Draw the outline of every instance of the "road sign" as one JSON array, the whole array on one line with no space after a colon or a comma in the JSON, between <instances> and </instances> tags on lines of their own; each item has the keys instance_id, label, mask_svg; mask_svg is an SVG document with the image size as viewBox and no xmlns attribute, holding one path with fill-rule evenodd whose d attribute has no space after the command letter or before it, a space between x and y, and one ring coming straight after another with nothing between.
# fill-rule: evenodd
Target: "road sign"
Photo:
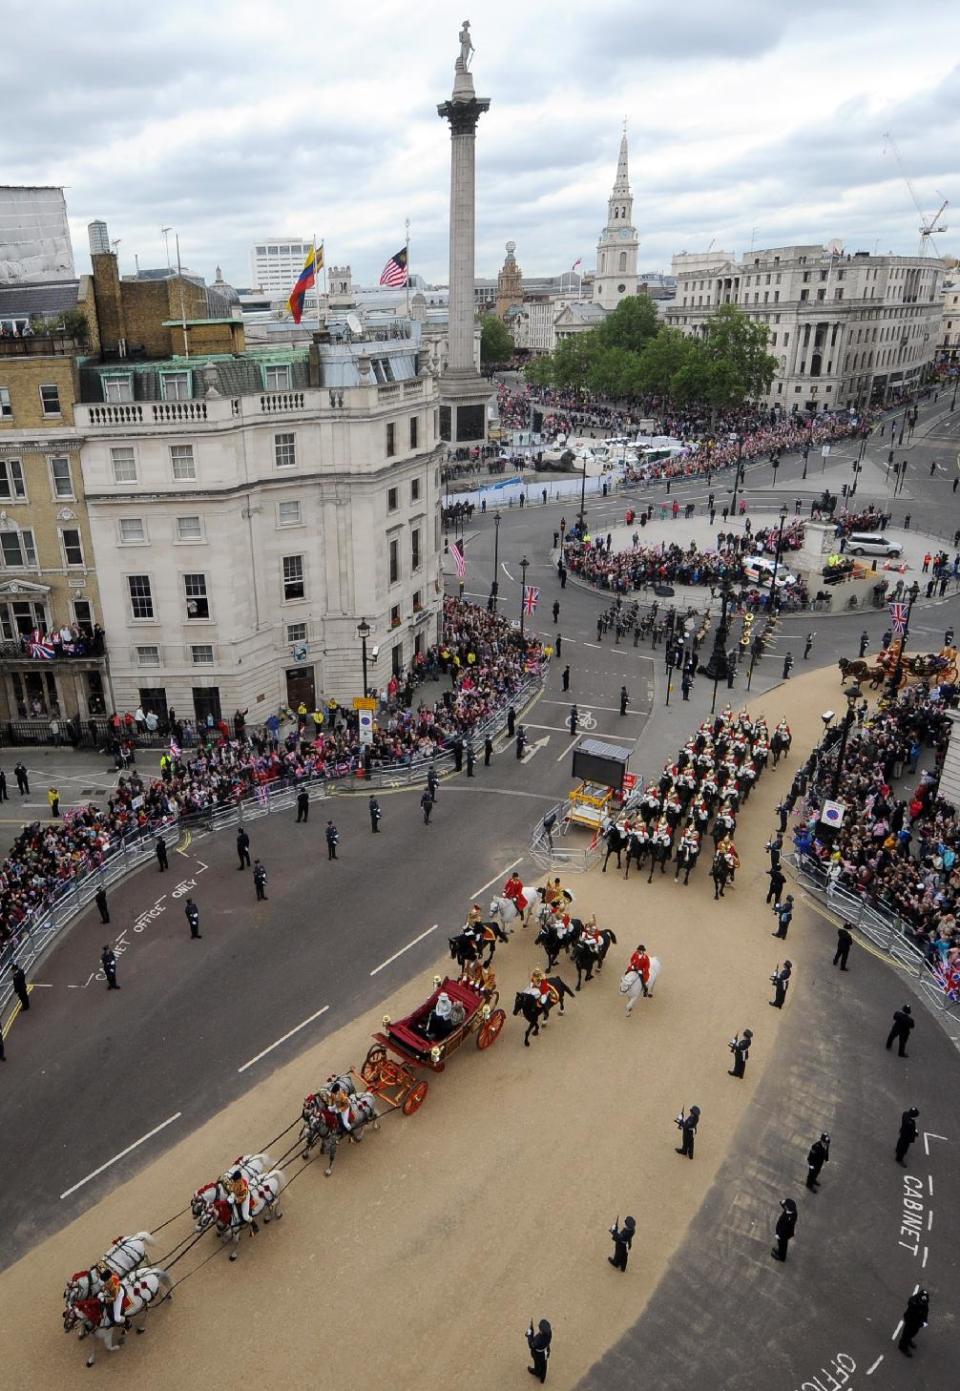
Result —
<instances>
[{"instance_id":1,"label":"road sign","mask_svg":"<svg viewBox=\"0 0 960 1391\"><path fill-rule=\"evenodd\" d=\"M821 821L834 829L839 829L843 822L846 808L844 804L825 798L821 814Z\"/></svg>"},{"instance_id":2,"label":"road sign","mask_svg":"<svg viewBox=\"0 0 960 1391\"><path fill-rule=\"evenodd\" d=\"M376 707L376 702L375 698L369 697L354 697L352 701L354 710L362 710L375 711Z\"/></svg>"},{"instance_id":3,"label":"road sign","mask_svg":"<svg viewBox=\"0 0 960 1391\"><path fill-rule=\"evenodd\" d=\"M371 745L373 741L373 710L365 708L360 710L359 715L359 741L361 745Z\"/></svg>"}]
</instances>

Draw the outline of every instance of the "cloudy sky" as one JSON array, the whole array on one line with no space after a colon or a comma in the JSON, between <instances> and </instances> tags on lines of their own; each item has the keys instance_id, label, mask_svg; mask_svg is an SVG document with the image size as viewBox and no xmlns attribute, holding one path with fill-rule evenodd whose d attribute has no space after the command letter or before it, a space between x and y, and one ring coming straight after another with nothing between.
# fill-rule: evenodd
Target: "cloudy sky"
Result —
<instances>
[{"instance_id":1,"label":"cloudy sky","mask_svg":"<svg viewBox=\"0 0 960 1391\"><path fill-rule=\"evenodd\" d=\"M525 273L560 272L579 258L590 268L603 222L624 116L629 126L632 182L643 269L668 269L672 252L842 239L848 249L915 252L920 220L885 134L891 131L925 214L951 199L941 253L960 253L960 7L937 0L726 0L594 0L585 7L530 0L488 0L472 12L477 92L493 99L478 133L477 274L495 274L509 238ZM350 263L358 283L374 283L385 260L403 241L404 218L411 219L411 266L432 280L446 281L449 135L434 108L450 91L461 11L439 0L368 0L362 5L276 0L174 0L148 7L121 0L52 0L29 6L1 0L10 11L0 55L0 183L65 184L78 269L88 269L86 223L105 218L125 269L164 264L162 225L179 230L184 263L211 279L217 262L234 285L250 284L249 247L267 235L324 238L328 264Z\"/></svg>"}]
</instances>

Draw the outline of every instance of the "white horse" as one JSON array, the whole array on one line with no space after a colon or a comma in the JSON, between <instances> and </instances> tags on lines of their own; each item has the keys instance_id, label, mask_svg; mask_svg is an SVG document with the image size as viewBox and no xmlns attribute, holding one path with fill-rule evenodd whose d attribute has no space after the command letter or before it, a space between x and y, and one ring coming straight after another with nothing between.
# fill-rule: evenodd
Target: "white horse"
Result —
<instances>
[{"instance_id":1,"label":"white horse","mask_svg":"<svg viewBox=\"0 0 960 1391\"><path fill-rule=\"evenodd\" d=\"M629 1017L637 1000L643 996L643 981L640 972L636 970L628 970L621 978L619 986L619 994L627 996L626 1015ZM655 985L660 973L661 965L659 957L653 956L650 959L650 969L647 984L647 996L652 997Z\"/></svg>"},{"instance_id":2,"label":"white horse","mask_svg":"<svg viewBox=\"0 0 960 1391\"><path fill-rule=\"evenodd\" d=\"M121 1282L125 1297L123 1311L126 1318L132 1320L143 1313L140 1326L135 1326L137 1334L145 1333L145 1311L151 1304L172 1298L173 1279L165 1269L147 1267L123 1278ZM118 1341L114 1342L114 1329L109 1312L95 1295L70 1303L63 1313L64 1330L69 1333L79 1322L80 1326L79 1339L91 1334L102 1341L109 1352L117 1351L125 1340L126 1330L121 1326ZM94 1366L96 1349L95 1344L86 1361L86 1367Z\"/></svg>"},{"instance_id":3,"label":"white horse","mask_svg":"<svg viewBox=\"0 0 960 1391\"><path fill-rule=\"evenodd\" d=\"M522 926L526 927L535 911L541 922L547 911L544 887L523 885L522 894L528 905L521 915L513 900L502 896L494 897L490 904L489 911L491 918L498 919L506 926L520 917ZM564 891L568 906L573 904L574 898L568 891Z\"/></svg>"},{"instance_id":4,"label":"white horse","mask_svg":"<svg viewBox=\"0 0 960 1391\"><path fill-rule=\"evenodd\" d=\"M279 1196L287 1182L282 1170L276 1169L250 1182L250 1201L251 1237L255 1230L253 1225L258 1217L265 1223L269 1223L272 1217L279 1219L284 1215L279 1204ZM230 1255L230 1260L235 1262L239 1253L239 1239L242 1226L236 1206L224 1195L213 1202L197 1224L200 1231L215 1221L217 1234L222 1239L231 1239L234 1248Z\"/></svg>"},{"instance_id":5,"label":"white horse","mask_svg":"<svg viewBox=\"0 0 960 1391\"><path fill-rule=\"evenodd\" d=\"M146 1257L147 1246L155 1244L155 1239L149 1231L142 1231L133 1235L117 1237L99 1262L87 1270L76 1272L69 1278L64 1291L64 1299L67 1304L96 1295L103 1286L103 1278L98 1267L105 1267L122 1278L142 1265Z\"/></svg>"},{"instance_id":6,"label":"white horse","mask_svg":"<svg viewBox=\"0 0 960 1391\"><path fill-rule=\"evenodd\" d=\"M221 1177L206 1184L196 1191L191 1200L190 1206L192 1215L197 1221L196 1230L202 1230L209 1222L209 1210L214 1202L227 1196L227 1180L238 1168L250 1184L271 1167L273 1160L266 1154L240 1155L227 1169ZM208 1221L200 1222L206 1213Z\"/></svg>"},{"instance_id":7,"label":"white horse","mask_svg":"<svg viewBox=\"0 0 960 1391\"><path fill-rule=\"evenodd\" d=\"M340 1143L344 1140L354 1143L362 1142L365 1124L371 1124L375 1132L380 1129L375 1094L368 1092L358 1093L351 1081L349 1116L349 1130L344 1127L341 1119L334 1111L330 1092L324 1089L306 1099L302 1114L304 1122L300 1137L306 1142L301 1157L308 1160L310 1150L319 1140L321 1153L328 1158L328 1165L324 1171L326 1177L331 1175Z\"/></svg>"}]
</instances>

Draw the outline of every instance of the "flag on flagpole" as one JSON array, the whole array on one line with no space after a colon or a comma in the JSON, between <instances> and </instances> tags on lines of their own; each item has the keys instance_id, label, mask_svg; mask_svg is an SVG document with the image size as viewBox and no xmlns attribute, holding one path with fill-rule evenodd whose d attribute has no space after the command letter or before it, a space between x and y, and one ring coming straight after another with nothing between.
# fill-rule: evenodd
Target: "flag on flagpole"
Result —
<instances>
[{"instance_id":1,"label":"flag on flagpole","mask_svg":"<svg viewBox=\"0 0 960 1391\"><path fill-rule=\"evenodd\" d=\"M906 630L908 607L906 603L898 602L892 602L889 607L891 619L892 627L896 634L902 636Z\"/></svg>"},{"instance_id":2,"label":"flag on flagpole","mask_svg":"<svg viewBox=\"0 0 960 1391\"><path fill-rule=\"evenodd\" d=\"M405 245L388 260L380 276L379 284L392 287L402 287L408 284L408 252Z\"/></svg>"},{"instance_id":3,"label":"flag on flagpole","mask_svg":"<svg viewBox=\"0 0 960 1391\"><path fill-rule=\"evenodd\" d=\"M582 264L582 258L577 258L573 264L571 269L574 271Z\"/></svg>"},{"instance_id":4,"label":"flag on flagpole","mask_svg":"<svg viewBox=\"0 0 960 1391\"><path fill-rule=\"evenodd\" d=\"M464 553L460 545L455 541L450 544L449 550L454 562L458 576L461 580L465 577L466 569L466 561Z\"/></svg>"},{"instance_id":5,"label":"flag on flagpole","mask_svg":"<svg viewBox=\"0 0 960 1391\"><path fill-rule=\"evenodd\" d=\"M311 247L297 281L292 290L287 303L296 325L301 323L304 303L306 292L315 286L317 273L323 266L323 246L321 242L320 248Z\"/></svg>"},{"instance_id":6,"label":"flag on flagpole","mask_svg":"<svg viewBox=\"0 0 960 1391\"><path fill-rule=\"evenodd\" d=\"M524 607L527 613L532 615L535 611L540 601L540 589L533 586L526 586L524 596Z\"/></svg>"}]
</instances>

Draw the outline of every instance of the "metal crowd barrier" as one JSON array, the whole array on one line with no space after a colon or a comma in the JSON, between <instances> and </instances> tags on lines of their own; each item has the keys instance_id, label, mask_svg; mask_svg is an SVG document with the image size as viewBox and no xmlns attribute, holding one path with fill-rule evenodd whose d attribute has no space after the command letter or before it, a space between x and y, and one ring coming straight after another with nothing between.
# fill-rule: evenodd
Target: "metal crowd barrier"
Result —
<instances>
[{"instance_id":1,"label":"metal crowd barrier","mask_svg":"<svg viewBox=\"0 0 960 1391\"><path fill-rule=\"evenodd\" d=\"M568 843L566 839L570 825L566 817L572 804L566 800L551 807L538 821L532 833L529 848L530 856L540 868L546 871L586 872L599 861L603 848L599 835L595 835L587 846L578 846Z\"/></svg>"}]
</instances>

